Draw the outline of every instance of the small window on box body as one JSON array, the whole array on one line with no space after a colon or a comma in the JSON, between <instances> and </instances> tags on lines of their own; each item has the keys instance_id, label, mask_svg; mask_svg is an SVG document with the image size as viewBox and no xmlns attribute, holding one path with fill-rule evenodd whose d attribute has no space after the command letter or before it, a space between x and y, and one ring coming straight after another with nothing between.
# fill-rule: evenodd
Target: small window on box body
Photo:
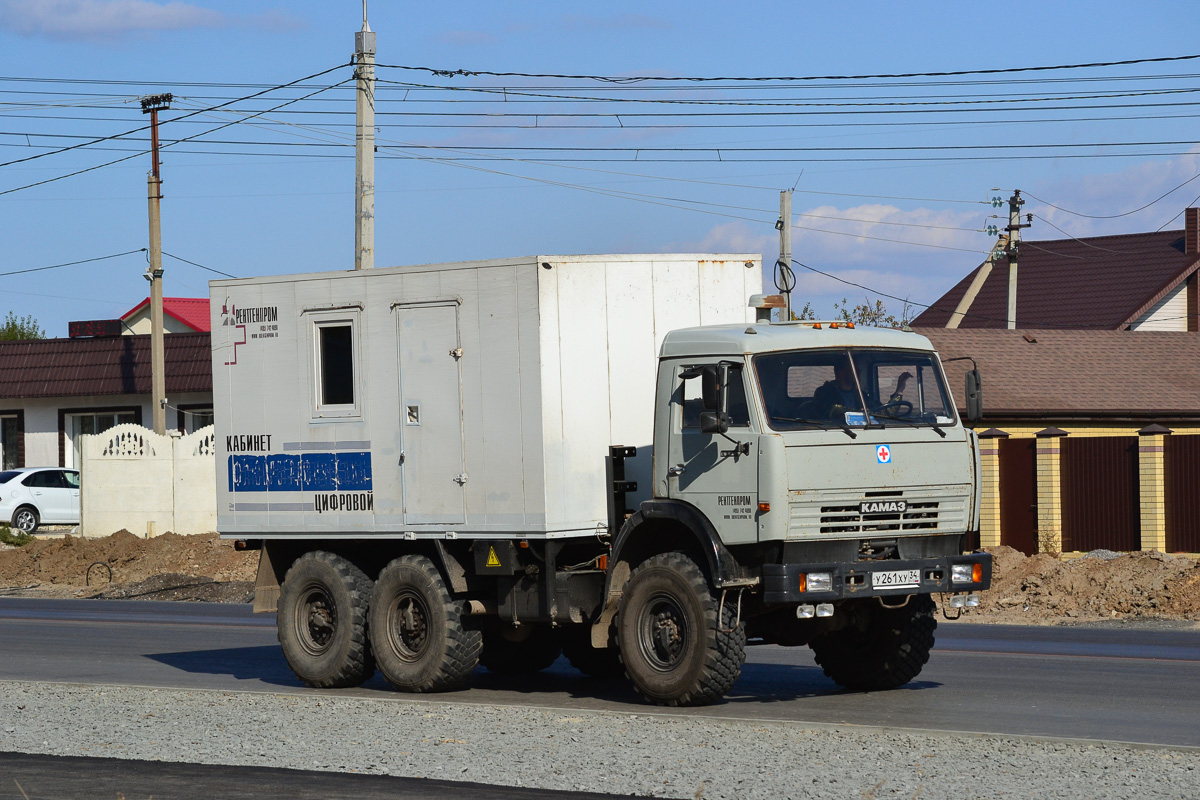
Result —
<instances>
[{"instance_id":1,"label":"small window on box body","mask_svg":"<svg viewBox=\"0 0 1200 800\"><path fill-rule=\"evenodd\" d=\"M314 316L312 332L315 361L314 380L315 418L336 418L359 417L362 412L361 406L360 367L357 363L359 352L357 337L357 313L341 311Z\"/></svg>"},{"instance_id":2,"label":"small window on box body","mask_svg":"<svg viewBox=\"0 0 1200 800\"><path fill-rule=\"evenodd\" d=\"M320 402L321 406L334 405L354 405L354 371L352 341L352 325L348 324L332 324L319 326L321 375Z\"/></svg>"}]
</instances>

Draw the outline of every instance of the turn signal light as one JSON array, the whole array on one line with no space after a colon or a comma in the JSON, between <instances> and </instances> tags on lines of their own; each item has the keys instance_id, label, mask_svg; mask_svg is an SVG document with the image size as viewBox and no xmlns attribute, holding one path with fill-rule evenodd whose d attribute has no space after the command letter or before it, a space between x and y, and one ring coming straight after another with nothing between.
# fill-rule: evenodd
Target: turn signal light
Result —
<instances>
[{"instance_id":1,"label":"turn signal light","mask_svg":"<svg viewBox=\"0 0 1200 800\"><path fill-rule=\"evenodd\" d=\"M972 582L978 583L982 581L982 563L977 563L973 565L972 574Z\"/></svg>"},{"instance_id":2,"label":"turn signal light","mask_svg":"<svg viewBox=\"0 0 1200 800\"><path fill-rule=\"evenodd\" d=\"M597 568L602 571L607 571L608 554L600 554L596 560Z\"/></svg>"},{"instance_id":3,"label":"turn signal light","mask_svg":"<svg viewBox=\"0 0 1200 800\"><path fill-rule=\"evenodd\" d=\"M769 512L771 507L769 502L760 502L758 505L758 511L761 513L765 513Z\"/></svg>"},{"instance_id":4,"label":"turn signal light","mask_svg":"<svg viewBox=\"0 0 1200 800\"><path fill-rule=\"evenodd\" d=\"M804 573L799 573L798 588L801 593L805 592L807 588L807 575Z\"/></svg>"}]
</instances>

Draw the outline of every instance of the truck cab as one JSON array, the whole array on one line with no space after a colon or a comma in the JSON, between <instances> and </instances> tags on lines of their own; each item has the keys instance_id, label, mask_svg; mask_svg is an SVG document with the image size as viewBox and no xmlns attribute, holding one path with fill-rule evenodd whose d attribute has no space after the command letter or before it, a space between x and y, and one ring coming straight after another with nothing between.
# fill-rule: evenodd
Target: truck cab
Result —
<instances>
[{"instance_id":1,"label":"truck cab","mask_svg":"<svg viewBox=\"0 0 1200 800\"><path fill-rule=\"evenodd\" d=\"M614 544L614 560L629 562L632 572L622 596L634 595L642 569L631 566L657 550L678 548L702 566L717 597L718 616L734 605L729 627L744 625L744 636L784 645L809 644L829 677L848 688L875 690L900 686L920 672L933 645L935 594L956 609L978 604L978 592L991 584L991 555L968 551L978 532L980 495L978 440L957 412L937 354L926 338L907 331L861 328L842 322L761 323L686 328L668 333L660 350L654 436L653 497L627 518ZM672 651L662 644L683 629L684 604L661 603L643 619L640 642L626 633L627 619L619 627L622 652L635 647L660 671L671 663ZM620 601L626 615L638 601Z\"/></svg>"}]
</instances>

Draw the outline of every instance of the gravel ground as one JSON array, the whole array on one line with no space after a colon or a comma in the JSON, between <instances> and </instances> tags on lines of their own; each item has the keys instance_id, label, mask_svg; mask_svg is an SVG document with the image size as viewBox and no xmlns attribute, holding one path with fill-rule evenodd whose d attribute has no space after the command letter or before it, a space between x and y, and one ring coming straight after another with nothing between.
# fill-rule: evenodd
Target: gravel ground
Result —
<instances>
[{"instance_id":1,"label":"gravel ground","mask_svg":"<svg viewBox=\"0 0 1200 800\"><path fill-rule=\"evenodd\" d=\"M1195 798L1200 796L1200 749L1176 749L1068 741L713 719L504 706L449 704L417 698L391 700L221 692L193 692L122 687L0 682L0 747L30 753L263 766L397 775L511 785L683 798L931 798Z\"/></svg>"}]
</instances>

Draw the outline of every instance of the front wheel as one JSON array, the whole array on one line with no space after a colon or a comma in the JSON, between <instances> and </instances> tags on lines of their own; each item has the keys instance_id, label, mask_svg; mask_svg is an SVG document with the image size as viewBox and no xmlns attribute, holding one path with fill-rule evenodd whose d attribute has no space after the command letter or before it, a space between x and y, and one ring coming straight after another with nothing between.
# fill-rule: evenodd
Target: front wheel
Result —
<instances>
[{"instance_id":1,"label":"front wheel","mask_svg":"<svg viewBox=\"0 0 1200 800\"><path fill-rule=\"evenodd\" d=\"M367 606L371 591L371 581L361 570L343 557L325 551L314 551L302 555L289 569L281 586L277 614L278 637L287 662L295 674L310 687L325 688L358 686L374 674L374 666L366 633Z\"/></svg>"},{"instance_id":2,"label":"front wheel","mask_svg":"<svg viewBox=\"0 0 1200 800\"><path fill-rule=\"evenodd\" d=\"M930 595L915 595L901 608L885 608L876 599L866 600L851 611L853 618L848 626L813 639L810 644L816 660L828 677L845 688L856 691L877 691L897 688L914 679L927 661L935 640L934 633L936 626L935 605Z\"/></svg>"},{"instance_id":3,"label":"front wheel","mask_svg":"<svg viewBox=\"0 0 1200 800\"><path fill-rule=\"evenodd\" d=\"M12 518L12 527L17 529L26 534L32 534L39 527L40 519L38 513L35 509L29 506L21 506L14 514Z\"/></svg>"},{"instance_id":4,"label":"front wheel","mask_svg":"<svg viewBox=\"0 0 1200 800\"><path fill-rule=\"evenodd\" d=\"M719 604L697 563L682 553L665 553L650 558L634 570L621 598L617 622L617 634L621 659L627 674L637 690L652 703L673 706L704 705L719 701L736 681L745 658L745 630L743 624L733 625L733 611Z\"/></svg>"},{"instance_id":5,"label":"front wheel","mask_svg":"<svg viewBox=\"0 0 1200 800\"><path fill-rule=\"evenodd\" d=\"M395 559L381 572L375 583L369 622L371 641L379 668L390 683L398 689L413 693L447 691L466 683L478 662L482 648L481 632L463 627L460 604L453 600L437 568L429 558L419 555L406 555Z\"/></svg>"}]
</instances>

